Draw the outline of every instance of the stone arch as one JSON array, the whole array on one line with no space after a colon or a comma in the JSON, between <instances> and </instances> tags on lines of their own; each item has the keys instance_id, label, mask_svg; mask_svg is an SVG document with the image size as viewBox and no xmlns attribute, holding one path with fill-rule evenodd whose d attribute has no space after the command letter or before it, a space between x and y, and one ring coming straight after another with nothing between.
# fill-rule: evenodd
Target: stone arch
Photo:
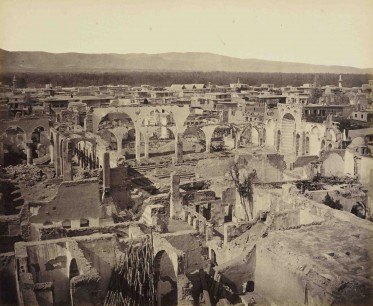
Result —
<instances>
[{"instance_id":1,"label":"stone arch","mask_svg":"<svg viewBox=\"0 0 373 306\"><path fill-rule=\"evenodd\" d=\"M124 111L122 112L110 112L101 117L101 118L98 123L97 130L97 132L104 129L112 129L118 127L129 126L134 127L134 122L131 116Z\"/></svg>"},{"instance_id":2,"label":"stone arch","mask_svg":"<svg viewBox=\"0 0 373 306\"><path fill-rule=\"evenodd\" d=\"M154 266L156 277L157 282L156 286L157 290L157 298L159 305L177 305L178 297L177 278L177 274L178 268L174 266L171 258L165 250L160 250L156 255L154 259Z\"/></svg>"},{"instance_id":3,"label":"stone arch","mask_svg":"<svg viewBox=\"0 0 373 306\"><path fill-rule=\"evenodd\" d=\"M216 128L221 127L226 125L221 125L213 124L211 125L206 125L201 128L203 131L205 135L206 145L206 152L210 152L211 150L211 143L213 135L216 129Z\"/></svg>"},{"instance_id":4,"label":"stone arch","mask_svg":"<svg viewBox=\"0 0 373 306\"><path fill-rule=\"evenodd\" d=\"M73 279L72 278L80 275L79 269L75 258L72 258L70 262L69 269L69 280Z\"/></svg>"}]
</instances>

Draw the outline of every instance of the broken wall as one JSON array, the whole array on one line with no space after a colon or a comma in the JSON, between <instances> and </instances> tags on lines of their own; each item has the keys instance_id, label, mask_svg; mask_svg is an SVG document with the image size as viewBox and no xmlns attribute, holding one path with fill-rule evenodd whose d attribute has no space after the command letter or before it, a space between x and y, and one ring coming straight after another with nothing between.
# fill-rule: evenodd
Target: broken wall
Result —
<instances>
[{"instance_id":1,"label":"broken wall","mask_svg":"<svg viewBox=\"0 0 373 306\"><path fill-rule=\"evenodd\" d=\"M87 219L89 222L89 226L99 226L99 219L102 213L101 205L99 195L99 187L97 179L90 179L88 180L70 182L62 182L54 199L48 202L30 202L30 211L31 215L29 220L32 225L32 236L33 240L39 239L37 227L48 222L55 224L58 224L66 220L71 222L71 228L79 228L81 219Z\"/></svg>"}]
</instances>

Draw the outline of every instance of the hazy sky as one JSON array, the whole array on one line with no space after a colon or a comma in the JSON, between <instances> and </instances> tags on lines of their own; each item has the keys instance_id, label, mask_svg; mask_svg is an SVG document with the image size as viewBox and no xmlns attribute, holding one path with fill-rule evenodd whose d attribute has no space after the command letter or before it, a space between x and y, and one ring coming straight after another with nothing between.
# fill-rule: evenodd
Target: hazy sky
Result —
<instances>
[{"instance_id":1,"label":"hazy sky","mask_svg":"<svg viewBox=\"0 0 373 306\"><path fill-rule=\"evenodd\" d=\"M248 0L244 1L192 0L177 1L157 0L150 1L96 0L0 0L0 48L13 51L83 52L88 53L152 53L175 52L209 52L241 58L252 58L333 65L346 65L364 68L373 67L373 0Z\"/></svg>"}]
</instances>

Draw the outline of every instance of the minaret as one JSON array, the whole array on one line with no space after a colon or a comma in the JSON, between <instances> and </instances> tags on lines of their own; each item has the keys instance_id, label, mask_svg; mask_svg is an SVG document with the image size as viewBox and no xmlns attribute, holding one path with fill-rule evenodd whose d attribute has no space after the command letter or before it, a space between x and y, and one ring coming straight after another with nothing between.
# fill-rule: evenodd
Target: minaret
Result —
<instances>
[{"instance_id":1,"label":"minaret","mask_svg":"<svg viewBox=\"0 0 373 306\"><path fill-rule=\"evenodd\" d=\"M13 91L15 91L17 82L15 74L13 77L12 86Z\"/></svg>"},{"instance_id":2,"label":"minaret","mask_svg":"<svg viewBox=\"0 0 373 306\"><path fill-rule=\"evenodd\" d=\"M341 75L339 76L338 87L341 88L342 88L342 76Z\"/></svg>"}]
</instances>

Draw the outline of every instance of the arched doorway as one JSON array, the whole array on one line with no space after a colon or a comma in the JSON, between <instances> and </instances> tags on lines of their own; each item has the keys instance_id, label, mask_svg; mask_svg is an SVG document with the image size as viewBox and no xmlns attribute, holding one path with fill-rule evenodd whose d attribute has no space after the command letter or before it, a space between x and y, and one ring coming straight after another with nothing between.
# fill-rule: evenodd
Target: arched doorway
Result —
<instances>
[{"instance_id":1,"label":"arched doorway","mask_svg":"<svg viewBox=\"0 0 373 306\"><path fill-rule=\"evenodd\" d=\"M288 154L292 154L294 149L293 139L294 135L295 125L295 118L290 113L286 113L283 117L282 119L281 126L281 145L280 147L281 153Z\"/></svg>"},{"instance_id":2,"label":"arched doorway","mask_svg":"<svg viewBox=\"0 0 373 306\"><path fill-rule=\"evenodd\" d=\"M173 306L178 304L177 287L177 279L174 267L171 259L165 251L159 251L156 255L154 261L154 265L156 276L157 286L156 284L157 291L157 295L158 305L162 305Z\"/></svg>"},{"instance_id":3,"label":"arched doorway","mask_svg":"<svg viewBox=\"0 0 373 306\"><path fill-rule=\"evenodd\" d=\"M69 272L69 279L70 281L73 277L78 276L80 275L76 260L77 259L73 258L70 263Z\"/></svg>"}]
</instances>

